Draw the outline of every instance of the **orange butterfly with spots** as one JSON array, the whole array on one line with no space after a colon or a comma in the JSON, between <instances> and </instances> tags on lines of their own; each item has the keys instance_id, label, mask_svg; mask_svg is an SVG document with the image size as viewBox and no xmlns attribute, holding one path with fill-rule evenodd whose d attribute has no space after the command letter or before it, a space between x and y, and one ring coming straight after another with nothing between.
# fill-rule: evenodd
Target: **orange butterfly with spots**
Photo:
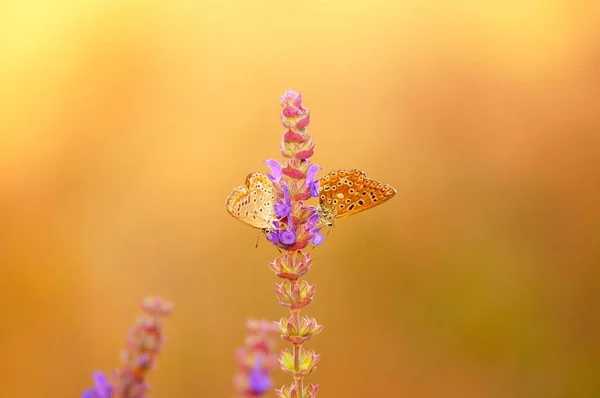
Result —
<instances>
[{"instance_id":1,"label":"orange butterfly with spots","mask_svg":"<svg viewBox=\"0 0 600 398\"><path fill-rule=\"evenodd\" d=\"M353 170L344 170L334 171L329 173L320 179L319 206L318 211L321 224L332 226L334 219L351 216L372 208L386 202L396 194L396 190L391 186L368 178L364 172L360 170L355 169Z\"/></svg>"}]
</instances>

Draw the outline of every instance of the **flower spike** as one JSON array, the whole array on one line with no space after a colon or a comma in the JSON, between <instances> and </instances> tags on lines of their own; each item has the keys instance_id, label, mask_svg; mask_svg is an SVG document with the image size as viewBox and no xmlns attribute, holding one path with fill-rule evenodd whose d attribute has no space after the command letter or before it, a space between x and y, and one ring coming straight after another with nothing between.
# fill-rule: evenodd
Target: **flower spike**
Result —
<instances>
[{"instance_id":1,"label":"flower spike","mask_svg":"<svg viewBox=\"0 0 600 398\"><path fill-rule=\"evenodd\" d=\"M284 371L293 375L294 381L292 385L275 391L279 397L292 398L311 398L316 396L319 387L312 385L304 386L304 377L315 371L320 358L313 350L307 351L302 347L305 342L321 332L322 328L314 318L300 317L299 312L313 301L317 286L298 280L310 271L312 260L309 253L302 252L309 244L318 245L325 240L318 227L319 216L314 207L304 205L303 201L319 195L319 185L316 176L321 167L310 163L310 159L314 153L314 144L307 129L310 122L310 114L302 105L302 95L287 88L281 99L281 121L286 130L283 134L280 146L281 153L285 160L281 163L273 160L267 161L272 173L269 177L273 183L276 199L274 210L279 219L274 229L269 232L267 239L273 244L284 251L281 256L269 264L272 271L284 280L276 285L276 295L281 305L289 308L289 316L274 324L282 338L293 345L291 350L287 349L282 351L279 358L280 366Z\"/></svg>"}]
</instances>

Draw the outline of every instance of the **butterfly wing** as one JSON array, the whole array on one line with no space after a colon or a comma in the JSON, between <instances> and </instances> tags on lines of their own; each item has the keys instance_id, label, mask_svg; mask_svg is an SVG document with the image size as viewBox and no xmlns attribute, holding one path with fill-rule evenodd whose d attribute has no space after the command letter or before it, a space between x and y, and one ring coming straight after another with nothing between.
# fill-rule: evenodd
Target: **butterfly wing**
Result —
<instances>
[{"instance_id":1,"label":"butterfly wing","mask_svg":"<svg viewBox=\"0 0 600 398\"><path fill-rule=\"evenodd\" d=\"M385 202L392 198L396 193L395 189L389 185L385 184L369 179L364 172L357 170L341 170L331 172L320 179L320 197L319 197L321 212L325 218L331 222L335 218L341 218L353 215L372 208Z\"/></svg>"},{"instance_id":2,"label":"butterfly wing","mask_svg":"<svg viewBox=\"0 0 600 398\"><path fill-rule=\"evenodd\" d=\"M274 200L273 185L266 175L259 173L251 173L247 177L244 185L233 190L227 199L226 204L227 211L235 218L255 228L263 229L267 229L271 227L274 219Z\"/></svg>"}]
</instances>

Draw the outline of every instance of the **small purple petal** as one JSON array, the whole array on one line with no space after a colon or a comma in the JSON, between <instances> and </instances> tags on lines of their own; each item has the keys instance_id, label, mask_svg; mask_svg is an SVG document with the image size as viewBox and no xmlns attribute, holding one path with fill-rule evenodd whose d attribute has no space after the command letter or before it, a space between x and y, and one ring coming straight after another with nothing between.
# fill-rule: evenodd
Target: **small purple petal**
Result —
<instances>
[{"instance_id":1,"label":"small purple petal","mask_svg":"<svg viewBox=\"0 0 600 398\"><path fill-rule=\"evenodd\" d=\"M150 365L151 367L152 362L152 358L147 354L141 354L137 359L138 363L137 365L139 367L137 368L148 369Z\"/></svg>"},{"instance_id":2,"label":"small purple petal","mask_svg":"<svg viewBox=\"0 0 600 398\"><path fill-rule=\"evenodd\" d=\"M320 166L316 164L312 164L309 168L306 173L306 181L309 185L310 184L315 180L316 173L322 168Z\"/></svg>"},{"instance_id":3,"label":"small purple petal","mask_svg":"<svg viewBox=\"0 0 600 398\"><path fill-rule=\"evenodd\" d=\"M286 217L290 214L292 209L291 202L289 194L289 189L286 183L283 185L284 195L284 199L283 203L278 197L277 202L278 204L274 206L275 213L281 218Z\"/></svg>"},{"instance_id":4,"label":"small purple petal","mask_svg":"<svg viewBox=\"0 0 600 398\"><path fill-rule=\"evenodd\" d=\"M276 245L280 242L280 238L278 232L276 231L270 231L268 235L266 237L268 241L275 245Z\"/></svg>"},{"instance_id":5,"label":"small purple petal","mask_svg":"<svg viewBox=\"0 0 600 398\"><path fill-rule=\"evenodd\" d=\"M113 388L106 376L101 371L97 371L92 374L93 383L93 387L84 391L81 397L84 398L111 398Z\"/></svg>"},{"instance_id":6,"label":"small purple petal","mask_svg":"<svg viewBox=\"0 0 600 398\"><path fill-rule=\"evenodd\" d=\"M281 232L279 237L281 242L285 245L291 245L295 243L296 241L296 234L292 231L288 230L284 230L286 231Z\"/></svg>"},{"instance_id":7,"label":"small purple petal","mask_svg":"<svg viewBox=\"0 0 600 398\"><path fill-rule=\"evenodd\" d=\"M93 373L94 387L94 391L97 398L111 398L112 394L112 387L105 375L101 372L98 371Z\"/></svg>"},{"instance_id":8,"label":"small purple petal","mask_svg":"<svg viewBox=\"0 0 600 398\"><path fill-rule=\"evenodd\" d=\"M314 197L318 197L320 192L319 184L319 180L315 180L317 181L314 181L309 184L310 192L311 196Z\"/></svg>"},{"instance_id":9,"label":"small purple petal","mask_svg":"<svg viewBox=\"0 0 600 398\"><path fill-rule=\"evenodd\" d=\"M274 206L275 213L280 217L286 217L291 211L291 205L281 202L278 198L278 204Z\"/></svg>"},{"instance_id":10,"label":"small purple petal","mask_svg":"<svg viewBox=\"0 0 600 398\"><path fill-rule=\"evenodd\" d=\"M94 398L94 393L89 389L87 390L86 390L82 393L81 398Z\"/></svg>"},{"instance_id":11,"label":"small purple petal","mask_svg":"<svg viewBox=\"0 0 600 398\"><path fill-rule=\"evenodd\" d=\"M268 178L273 182L274 182L278 183L280 180L282 176L282 167L280 163L275 160L271 159L263 162L268 165L268 166L273 174L274 175L267 174Z\"/></svg>"},{"instance_id":12,"label":"small purple petal","mask_svg":"<svg viewBox=\"0 0 600 398\"><path fill-rule=\"evenodd\" d=\"M266 372L262 368L262 357L258 357L250 375L248 380L249 384L249 388L252 393L259 394L263 394L271 388L272 383Z\"/></svg>"},{"instance_id":13,"label":"small purple petal","mask_svg":"<svg viewBox=\"0 0 600 398\"><path fill-rule=\"evenodd\" d=\"M285 184L283 185L284 195L284 199L285 203L290 203L289 188L287 184Z\"/></svg>"},{"instance_id":14,"label":"small purple petal","mask_svg":"<svg viewBox=\"0 0 600 398\"><path fill-rule=\"evenodd\" d=\"M324 237L323 235L319 233L320 229L316 230L313 232L315 233L312 240L313 245L317 246L323 243L324 239Z\"/></svg>"},{"instance_id":15,"label":"small purple petal","mask_svg":"<svg viewBox=\"0 0 600 398\"><path fill-rule=\"evenodd\" d=\"M314 214L309 217L304 228L308 230L314 228L314 227L317 223L319 219L319 217L318 213L315 212Z\"/></svg>"},{"instance_id":16,"label":"small purple petal","mask_svg":"<svg viewBox=\"0 0 600 398\"><path fill-rule=\"evenodd\" d=\"M271 388L272 384L270 378L265 374L261 372L253 372L249 378L249 388L252 393L259 394L263 394Z\"/></svg>"}]
</instances>

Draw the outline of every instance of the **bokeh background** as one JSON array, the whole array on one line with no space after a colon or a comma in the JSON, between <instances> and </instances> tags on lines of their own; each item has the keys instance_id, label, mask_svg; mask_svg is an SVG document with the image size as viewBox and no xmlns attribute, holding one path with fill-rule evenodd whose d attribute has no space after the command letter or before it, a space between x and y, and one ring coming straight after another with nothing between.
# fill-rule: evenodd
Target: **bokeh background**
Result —
<instances>
[{"instance_id":1,"label":"bokeh background","mask_svg":"<svg viewBox=\"0 0 600 398\"><path fill-rule=\"evenodd\" d=\"M90 384L93 369L112 370L144 294L159 294L177 303L166 329L169 341L151 378L154 398L227 397L233 395L234 349L242 344L246 317L278 318L286 313L276 302L272 284L277 280L266 264L278 254L264 239L254 248L260 233L232 219L223 208L226 195L252 171L265 171L262 160L277 157L281 132L279 97L287 87L303 91L317 151L314 159L325 169L358 168L398 189L397 197L379 208L338 222L323 246L314 251L315 264L307 280L318 284L316 300L307 312L326 326L323 333L307 345L323 355L320 367L307 381L321 384L322 397L599 397L600 389L600 43L597 1L544 0L536 1L277 0L119 1L7 1L0 6L0 396L45 398L76 397ZM277 386L290 379L278 373Z\"/></svg>"}]
</instances>

